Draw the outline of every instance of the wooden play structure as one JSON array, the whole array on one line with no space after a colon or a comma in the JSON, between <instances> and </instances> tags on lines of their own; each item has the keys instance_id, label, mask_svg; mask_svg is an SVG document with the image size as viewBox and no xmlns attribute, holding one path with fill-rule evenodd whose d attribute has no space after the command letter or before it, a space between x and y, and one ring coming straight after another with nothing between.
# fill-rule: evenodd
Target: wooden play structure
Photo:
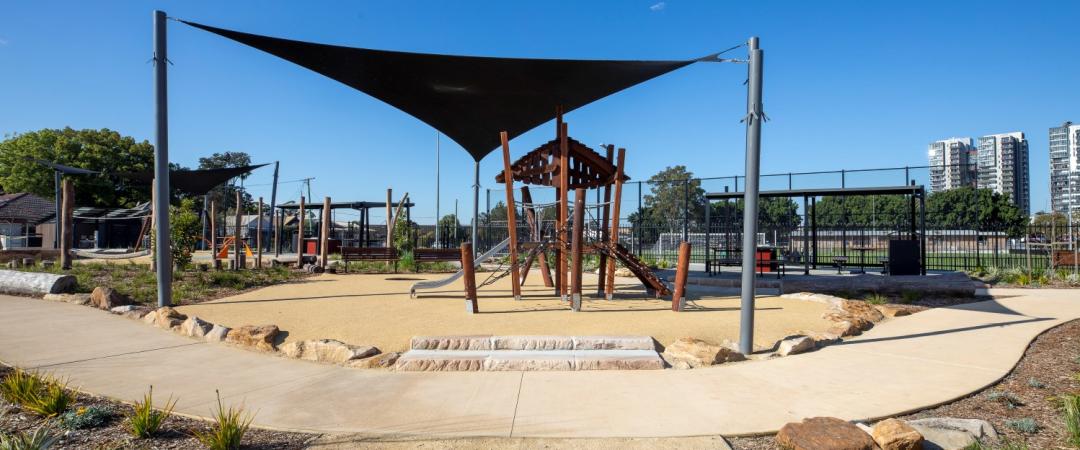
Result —
<instances>
[{"instance_id":1,"label":"wooden play structure","mask_svg":"<svg viewBox=\"0 0 1080 450\"><path fill-rule=\"evenodd\" d=\"M623 184L630 178L624 174L625 149L619 148L616 159L614 146L607 146L605 156L569 137L567 125L559 114L556 123L557 138L542 145L512 163L510 159L509 138L506 132L501 133L503 171L496 176L496 181L505 185L507 207L509 267L506 274L512 279L512 293L515 299L521 299L521 286L533 264L537 263L546 286L554 288L556 294L569 303L572 311L581 310L582 293L583 255L592 253L599 257L600 274L597 295L613 299L616 260L631 271L642 283L648 292L658 298L672 294L672 289L644 263L618 242L619 212ZM604 202L590 206L598 209L600 228L598 239L586 241L584 225L587 208L585 198L587 189L602 189ZM533 202L528 184L555 188L556 202L541 206ZM476 312L477 284L472 270L465 270L465 286L469 312ZM555 227L544 230L540 221L539 206L557 207ZM525 241L520 237L516 226L518 204L523 209L530 236ZM677 290L680 300L673 303L673 310L682 310L681 294L684 290L687 264L680 264ZM462 266L471 268L473 262L471 246L462 246ZM514 200L514 182L522 182L520 203ZM689 260L689 244L684 242L680 263ZM555 269L554 278L546 255L553 252ZM574 203L571 209L569 194L574 191ZM524 250L524 267L518 262Z\"/></svg>"}]
</instances>

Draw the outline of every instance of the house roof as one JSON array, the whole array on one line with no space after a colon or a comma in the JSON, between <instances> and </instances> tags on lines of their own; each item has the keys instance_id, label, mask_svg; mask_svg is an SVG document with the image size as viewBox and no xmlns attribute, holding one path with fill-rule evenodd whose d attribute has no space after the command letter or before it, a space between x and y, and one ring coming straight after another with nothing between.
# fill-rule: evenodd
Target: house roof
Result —
<instances>
[{"instance_id":1,"label":"house roof","mask_svg":"<svg viewBox=\"0 0 1080 450\"><path fill-rule=\"evenodd\" d=\"M55 207L52 201L27 193L14 193L10 194L0 194L0 221L8 222L38 224L53 218L55 214Z\"/></svg>"}]
</instances>

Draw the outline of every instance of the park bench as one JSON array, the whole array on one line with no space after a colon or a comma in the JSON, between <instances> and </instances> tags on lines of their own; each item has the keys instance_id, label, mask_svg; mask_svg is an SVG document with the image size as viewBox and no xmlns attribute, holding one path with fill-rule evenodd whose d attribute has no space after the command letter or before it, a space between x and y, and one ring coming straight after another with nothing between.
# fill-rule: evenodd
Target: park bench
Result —
<instances>
[{"instance_id":1,"label":"park bench","mask_svg":"<svg viewBox=\"0 0 1080 450\"><path fill-rule=\"evenodd\" d=\"M395 248L381 247L341 247L341 253L342 261L344 265L346 274L348 271L348 263L351 261L364 261L393 262L395 274L397 271L397 266L399 258L399 254Z\"/></svg>"},{"instance_id":2,"label":"park bench","mask_svg":"<svg viewBox=\"0 0 1080 450\"><path fill-rule=\"evenodd\" d=\"M837 268L837 274L841 274L844 266L848 263L848 257L844 256L838 256L832 258L834 264Z\"/></svg>"},{"instance_id":3,"label":"park bench","mask_svg":"<svg viewBox=\"0 0 1080 450\"><path fill-rule=\"evenodd\" d=\"M459 262L461 259L461 250L454 248L416 248L413 252L413 258L416 263L441 262Z\"/></svg>"}]
</instances>

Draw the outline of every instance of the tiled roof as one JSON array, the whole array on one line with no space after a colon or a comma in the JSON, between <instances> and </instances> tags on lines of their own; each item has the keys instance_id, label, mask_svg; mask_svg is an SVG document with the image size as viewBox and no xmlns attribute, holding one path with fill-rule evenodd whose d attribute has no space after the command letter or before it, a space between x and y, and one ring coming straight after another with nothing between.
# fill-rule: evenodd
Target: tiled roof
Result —
<instances>
[{"instance_id":1,"label":"tiled roof","mask_svg":"<svg viewBox=\"0 0 1080 450\"><path fill-rule=\"evenodd\" d=\"M41 223L53 218L55 213L55 208L52 201L27 193L0 194L0 221L37 224Z\"/></svg>"}]
</instances>

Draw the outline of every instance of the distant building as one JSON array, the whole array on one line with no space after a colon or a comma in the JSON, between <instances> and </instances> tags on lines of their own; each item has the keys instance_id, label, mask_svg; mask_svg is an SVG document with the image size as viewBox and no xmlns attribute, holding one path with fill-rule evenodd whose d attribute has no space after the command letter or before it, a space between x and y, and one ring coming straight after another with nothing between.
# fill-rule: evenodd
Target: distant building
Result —
<instances>
[{"instance_id":1,"label":"distant building","mask_svg":"<svg viewBox=\"0 0 1080 450\"><path fill-rule=\"evenodd\" d=\"M1062 126L1049 129L1050 188L1051 211L1065 213L1072 212L1080 209L1080 124L1065 122Z\"/></svg>"},{"instance_id":2,"label":"distant building","mask_svg":"<svg viewBox=\"0 0 1080 450\"><path fill-rule=\"evenodd\" d=\"M938 192L965 186L976 186L976 166L975 162L977 151L970 136L965 138L952 138L936 141L930 144L928 150L930 178L930 192Z\"/></svg>"},{"instance_id":3,"label":"distant building","mask_svg":"<svg viewBox=\"0 0 1080 450\"><path fill-rule=\"evenodd\" d=\"M979 137L977 151L977 187L988 189L1000 194L1007 195L1016 206L1025 214L1030 213L1030 187L1028 142L1022 132L1013 132Z\"/></svg>"},{"instance_id":4,"label":"distant building","mask_svg":"<svg viewBox=\"0 0 1080 450\"><path fill-rule=\"evenodd\" d=\"M44 223L54 220L55 210L53 202L29 193L13 193L9 194L0 194L0 248L5 249L35 247L42 247L42 236L37 228ZM48 240L52 241L51 235Z\"/></svg>"}]
</instances>

